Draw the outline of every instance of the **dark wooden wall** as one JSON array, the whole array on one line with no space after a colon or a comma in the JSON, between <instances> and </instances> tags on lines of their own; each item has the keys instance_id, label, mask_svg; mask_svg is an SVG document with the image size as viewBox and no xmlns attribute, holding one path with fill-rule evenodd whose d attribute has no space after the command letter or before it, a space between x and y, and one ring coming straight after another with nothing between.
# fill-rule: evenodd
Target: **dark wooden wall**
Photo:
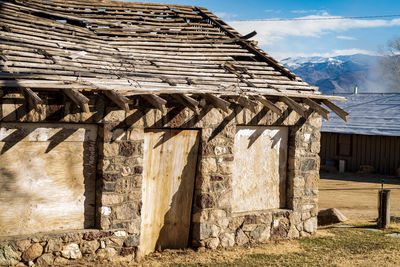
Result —
<instances>
[{"instance_id":1,"label":"dark wooden wall","mask_svg":"<svg viewBox=\"0 0 400 267\"><path fill-rule=\"evenodd\" d=\"M360 165L370 165L374 167L377 173L382 174L395 174L396 169L400 167L400 137L386 136L352 135L323 132L321 138L321 149L320 154L321 160L321 164L325 164L326 160L342 160L340 159L346 160L346 172L358 172Z\"/></svg>"}]
</instances>

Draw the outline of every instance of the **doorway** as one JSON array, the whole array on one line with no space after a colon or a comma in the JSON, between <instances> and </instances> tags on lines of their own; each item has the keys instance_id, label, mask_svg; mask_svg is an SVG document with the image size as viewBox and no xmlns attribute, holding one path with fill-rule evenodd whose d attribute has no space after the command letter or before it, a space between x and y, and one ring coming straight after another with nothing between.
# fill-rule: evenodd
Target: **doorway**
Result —
<instances>
[{"instance_id":1,"label":"doorway","mask_svg":"<svg viewBox=\"0 0 400 267\"><path fill-rule=\"evenodd\" d=\"M139 251L139 255L143 256L157 249L174 248L183 248L188 247L191 216L191 212L197 161L200 134L198 130L193 130L154 129L145 131L144 146L144 177L142 193L143 204L142 213L141 236Z\"/></svg>"}]
</instances>

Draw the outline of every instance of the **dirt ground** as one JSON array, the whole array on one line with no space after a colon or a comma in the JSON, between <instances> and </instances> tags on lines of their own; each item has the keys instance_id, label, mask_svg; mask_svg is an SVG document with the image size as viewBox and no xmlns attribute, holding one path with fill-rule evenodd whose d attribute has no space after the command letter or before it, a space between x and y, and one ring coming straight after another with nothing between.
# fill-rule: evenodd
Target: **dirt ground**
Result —
<instances>
[{"instance_id":1,"label":"dirt ground","mask_svg":"<svg viewBox=\"0 0 400 267\"><path fill-rule=\"evenodd\" d=\"M400 178L372 175L347 174L321 174L320 187L320 209L335 207L342 211L350 220L344 224L354 226L339 227L331 226L319 227L317 234L311 237L297 240L271 241L267 244L253 245L246 247L236 247L217 250L201 249L197 251L193 249L173 250L167 250L150 254L138 262L120 263L109 261L91 264L85 263L86 266L148 266L152 267L163 266L183 266L187 267L198 266L314 266L400 266L400 237L387 237L388 233L400 233L400 223L392 223L391 227L383 231L374 229L376 225L373 221L377 216L377 195L380 188L382 179L385 179L385 189L391 189L391 209L392 215L400 217Z\"/></svg>"},{"instance_id":2,"label":"dirt ground","mask_svg":"<svg viewBox=\"0 0 400 267\"><path fill-rule=\"evenodd\" d=\"M378 204L378 191L381 187L381 182L384 178L384 189L391 189L391 215L393 216L400 217L400 178L370 174L363 174L365 175L351 173L337 174L327 174L321 173L321 178L319 184L319 209L321 210L331 208L338 208L345 216L351 220L373 220L377 218L378 214L377 206Z\"/></svg>"}]
</instances>

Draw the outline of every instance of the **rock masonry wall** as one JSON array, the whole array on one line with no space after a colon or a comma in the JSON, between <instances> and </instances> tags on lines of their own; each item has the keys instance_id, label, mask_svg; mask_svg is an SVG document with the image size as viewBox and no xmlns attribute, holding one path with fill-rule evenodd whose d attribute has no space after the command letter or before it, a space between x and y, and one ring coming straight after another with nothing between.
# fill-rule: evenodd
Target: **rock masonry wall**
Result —
<instances>
[{"instance_id":1,"label":"rock masonry wall","mask_svg":"<svg viewBox=\"0 0 400 267\"><path fill-rule=\"evenodd\" d=\"M83 257L103 259L114 258L128 261L134 259L139 245L142 201L143 158L144 128L168 128L201 129L201 142L198 158L199 163L196 177L194 198L192 212L192 245L215 248L266 242L271 239L297 238L314 234L317 228L319 161L320 133L321 119L319 115L310 111L306 120L282 103L276 103L284 110L284 114L280 117L265 108L258 107L257 112L253 113L233 103L228 113L211 108L203 108L198 115L184 107L172 107L163 112L149 108L134 109L129 112L121 111L106 99L97 95L91 96L89 113L81 113L78 107L66 99L53 98L52 96L40 95L45 102L38 111L28 109L26 101L17 94L9 93L0 98L0 122L40 122L93 123L99 125L98 144L98 178L96 182L97 230L84 230L79 232L57 233L16 237L0 238L0 264L35 264L40 267L49 264L62 265L69 261ZM237 125L289 126L288 162L287 171L287 209L271 210L236 214L232 213L230 205L231 193L231 177L233 169L233 144Z\"/></svg>"}]
</instances>

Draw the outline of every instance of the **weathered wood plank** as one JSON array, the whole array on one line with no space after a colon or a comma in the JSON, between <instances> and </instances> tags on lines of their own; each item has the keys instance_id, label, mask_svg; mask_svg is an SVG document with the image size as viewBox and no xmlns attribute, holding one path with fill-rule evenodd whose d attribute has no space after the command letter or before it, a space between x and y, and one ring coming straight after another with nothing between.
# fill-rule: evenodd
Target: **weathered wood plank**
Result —
<instances>
[{"instance_id":1,"label":"weathered wood plank","mask_svg":"<svg viewBox=\"0 0 400 267\"><path fill-rule=\"evenodd\" d=\"M319 114L325 118L327 120L329 120L329 111L314 101L308 98L304 98L306 99L303 99L304 103L306 104L313 109Z\"/></svg>"},{"instance_id":2,"label":"weathered wood plank","mask_svg":"<svg viewBox=\"0 0 400 267\"><path fill-rule=\"evenodd\" d=\"M200 136L199 131L191 130L148 130L144 136L144 159L143 196L143 208L141 232L141 237L138 258L154 251L158 245L161 249L168 248L186 248L188 244L190 227L192 202L198 149Z\"/></svg>"},{"instance_id":3,"label":"weathered wood plank","mask_svg":"<svg viewBox=\"0 0 400 267\"><path fill-rule=\"evenodd\" d=\"M28 102L31 107L37 110L39 109L39 105L43 103L43 100L33 91L29 88L21 87L20 89L22 93L23 93L26 98L28 98Z\"/></svg>"},{"instance_id":4,"label":"weathered wood plank","mask_svg":"<svg viewBox=\"0 0 400 267\"><path fill-rule=\"evenodd\" d=\"M21 235L55 231L78 230L95 227L95 211L96 149L97 126L81 124L33 123L0 123L0 160L1 164L0 177L0 183L2 187L0 202L0 236Z\"/></svg>"},{"instance_id":5,"label":"weathered wood plank","mask_svg":"<svg viewBox=\"0 0 400 267\"><path fill-rule=\"evenodd\" d=\"M282 115L282 110L277 106L269 100L267 98L260 96L261 97L256 97L256 101L257 100L262 104L275 113L280 116Z\"/></svg>"},{"instance_id":6,"label":"weathered wood plank","mask_svg":"<svg viewBox=\"0 0 400 267\"><path fill-rule=\"evenodd\" d=\"M193 111L197 114L199 113L198 109L199 103L198 101L184 94L172 94L171 96L178 101L178 102L187 107Z\"/></svg>"},{"instance_id":7,"label":"weathered wood plank","mask_svg":"<svg viewBox=\"0 0 400 267\"><path fill-rule=\"evenodd\" d=\"M158 109L162 111L164 110L164 107L167 103L167 101L161 97L157 95L151 94L144 94L140 96L145 99L147 101L152 105Z\"/></svg>"},{"instance_id":8,"label":"weathered wood plank","mask_svg":"<svg viewBox=\"0 0 400 267\"><path fill-rule=\"evenodd\" d=\"M327 99L323 99L322 102L324 104L340 117L342 119L347 123L348 121L348 117L349 113L344 110L329 100Z\"/></svg>"},{"instance_id":9,"label":"weathered wood plank","mask_svg":"<svg viewBox=\"0 0 400 267\"><path fill-rule=\"evenodd\" d=\"M129 105L129 98L126 97L113 90L102 90L102 93L123 110L128 111L130 110Z\"/></svg>"},{"instance_id":10,"label":"weathered wood plank","mask_svg":"<svg viewBox=\"0 0 400 267\"><path fill-rule=\"evenodd\" d=\"M70 99L82 109L82 111L87 113L90 112L88 102L89 104L89 99L83 95L83 94L76 90L70 90L66 89L68 90L63 90L63 93L67 95Z\"/></svg>"},{"instance_id":11,"label":"weathered wood plank","mask_svg":"<svg viewBox=\"0 0 400 267\"><path fill-rule=\"evenodd\" d=\"M208 102L209 102L217 108L221 109L226 112L230 111L229 110L230 103L229 102L214 95L210 94L204 94L201 96L204 96Z\"/></svg>"},{"instance_id":12,"label":"weathered wood plank","mask_svg":"<svg viewBox=\"0 0 400 267\"><path fill-rule=\"evenodd\" d=\"M250 110L251 112L256 113L256 108L258 105L257 103L249 99L248 97L244 96L239 96L235 97L232 97L233 99L237 101L239 105Z\"/></svg>"},{"instance_id":13,"label":"weathered wood plank","mask_svg":"<svg viewBox=\"0 0 400 267\"><path fill-rule=\"evenodd\" d=\"M296 112L301 116L305 118L307 118L306 111L306 109L302 107L302 106L292 99L286 96L281 96L279 99L286 104L292 109Z\"/></svg>"}]
</instances>

